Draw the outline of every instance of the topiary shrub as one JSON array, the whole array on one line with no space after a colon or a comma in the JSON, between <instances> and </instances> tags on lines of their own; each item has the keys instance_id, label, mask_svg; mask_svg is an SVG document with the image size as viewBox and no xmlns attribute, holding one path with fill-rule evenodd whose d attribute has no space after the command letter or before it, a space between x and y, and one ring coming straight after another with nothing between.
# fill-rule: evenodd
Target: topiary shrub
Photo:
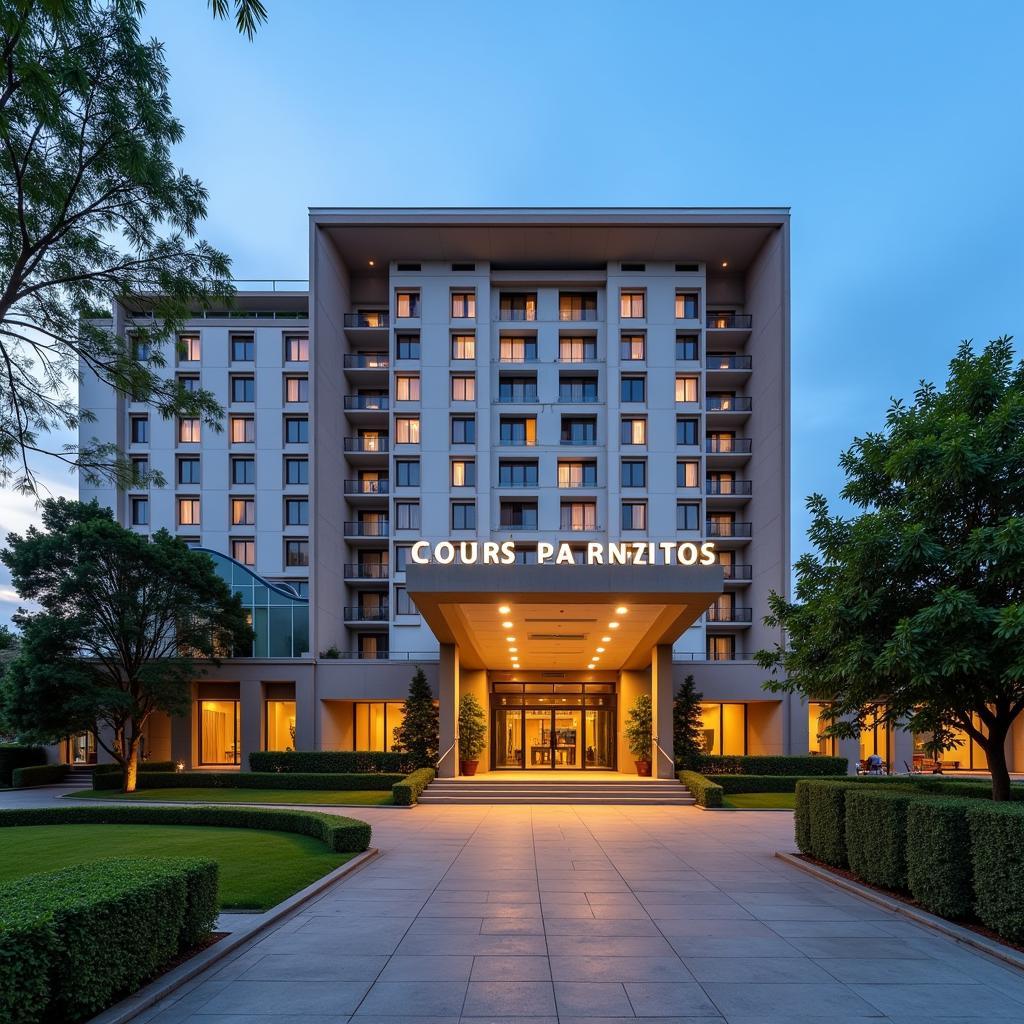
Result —
<instances>
[{"instance_id":1,"label":"topiary shrub","mask_svg":"<svg viewBox=\"0 0 1024 1024\"><path fill-rule=\"evenodd\" d=\"M690 791L698 805L705 807L721 807L723 803L723 788L696 772L685 770L678 773L679 781Z\"/></svg>"},{"instance_id":2,"label":"topiary shrub","mask_svg":"<svg viewBox=\"0 0 1024 1024\"><path fill-rule=\"evenodd\" d=\"M952 919L966 918L972 913L974 898L973 893L970 827L967 814L970 803L952 798L914 799L907 811L907 878L909 891L925 910Z\"/></svg>"},{"instance_id":3,"label":"topiary shrub","mask_svg":"<svg viewBox=\"0 0 1024 1024\"><path fill-rule=\"evenodd\" d=\"M1020 807L1011 804L977 801L969 804L966 810L970 830L974 911L981 922L1012 942L1024 942L1024 813Z\"/></svg>"},{"instance_id":4,"label":"topiary shrub","mask_svg":"<svg viewBox=\"0 0 1024 1024\"><path fill-rule=\"evenodd\" d=\"M808 777L829 776L846 776L849 764L846 758L816 755L809 756L755 755L705 755L698 757L695 768L707 777L721 774L736 775L763 775Z\"/></svg>"},{"instance_id":5,"label":"topiary shrub","mask_svg":"<svg viewBox=\"0 0 1024 1024\"><path fill-rule=\"evenodd\" d=\"M899 891L907 890L907 811L912 801L920 798L908 793L853 787L846 788L844 805L846 854L850 871L869 884Z\"/></svg>"},{"instance_id":6,"label":"topiary shrub","mask_svg":"<svg viewBox=\"0 0 1024 1024\"><path fill-rule=\"evenodd\" d=\"M21 744L0 744L0 786L12 786L12 772L18 768L33 766L45 765L47 761L46 751L43 747Z\"/></svg>"},{"instance_id":7,"label":"topiary shrub","mask_svg":"<svg viewBox=\"0 0 1024 1024\"><path fill-rule=\"evenodd\" d=\"M16 788L22 788L58 784L66 778L69 769L67 764L48 764L17 768L12 771L12 785Z\"/></svg>"},{"instance_id":8,"label":"topiary shrub","mask_svg":"<svg viewBox=\"0 0 1024 1024\"><path fill-rule=\"evenodd\" d=\"M404 752L362 751L255 751L249 754L250 769L255 772L341 773L346 774L381 773L407 774L416 767L410 754Z\"/></svg>"},{"instance_id":9,"label":"topiary shrub","mask_svg":"<svg viewBox=\"0 0 1024 1024\"><path fill-rule=\"evenodd\" d=\"M393 800L394 804L400 806L410 806L416 803L420 795L435 778L437 774L433 768L420 768L392 786Z\"/></svg>"}]
</instances>

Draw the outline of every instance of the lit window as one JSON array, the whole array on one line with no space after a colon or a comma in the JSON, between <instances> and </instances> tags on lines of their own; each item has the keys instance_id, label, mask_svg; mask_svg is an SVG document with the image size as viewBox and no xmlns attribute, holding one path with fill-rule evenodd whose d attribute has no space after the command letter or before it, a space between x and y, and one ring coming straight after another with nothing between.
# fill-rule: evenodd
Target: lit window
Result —
<instances>
[{"instance_id":1,"label":"lit window","mask_svg":"<svg viewBox=\"0 0 1024 1024\"><path fill-rule=\"evenodd\" d=\"M396 294L396 316L400 318L414 318L420 316L420 296L418 291L398 291Z\"/></svg>"},{"instance_id":2,"label":"lit window","mask_svg":"<svg viewBox=\"0 0 1024 1024\"><path fill-rule=\"evenodd\" d=\"M396 438L396 443L401 444L418 444L420 441L420 421L418 417L397 417L395 422Z\"/></svg>"},{"instance_id":3,"label":"lit window","mask_svg":"<svg viewBox=\"0 0 1024 1024\"><path fill-rule=\"evenodd\" d=\"M694 461L681 460L677 462L677 470L676 474L678 487L687 488L695 488L699 486L699 463Z\"/></svg>"},{"instance_id":4,"label":"lit window","mask_svg":"<svg viewBox=\"0 0 1024 1024\"><path fill-rule=\"evenodd\" d=\"M535 321L537 312L537 298L536 293L502 293L499 300L499 320Z\"/></svg>"},{"instance_id":5,"label":"lit window","mask_svg":"<svg viewBox=\"0 0 1024 1024\"><path fill-rule=\"evenodd\" d=\"M620 295L620 318L624 319L637 318L642 319L645 315L645 293L641 290L621 290Z\"/></svg>"},{"instance_id":6,"label":"lit window","mask_svg":"<svg viewBox=\"0 0 1024 1024\"><path fill-rule=\"evenodd\" d=\"M179 418L178 439L180 443L199 443L201 431L200 422L198 418L187 418Z\"/></svg>"},{"instance_id":7,"label":"lit window","mask_svg":"<svg viewBox=\"0 0 1024 1024\"><path fill-rule=\"evenodd\" d=\"M232 557L237 561L247 566L255 566L255 541L252 539L232 539L231 544Z\"/></svg>"},{"instance_id":8,"label":"lit window","mask_svg":"<svg viewBox=\"0 0 1024 1024\"><path fill-rule=\"evenodd\" d=\"M621 510L621 529L626 530L647 530L647 504L642 502L623 502Z\"/></svg>"},{"instance_id":9,"label":"lit window","mask_svg":"<svg viewBox=\"0 0 1024 1024\"><path fill-rule=\"evenodd\" d=\"M677 376L675 380L675 401L678 403L696 403L698 400L698 378L691 376Z\"/></svg>"},{"instance_id":10,"label":"lit window","mask_svg":"<svg viewBox=\"0 0 1024 1024\"><path fill-rule=\"evenodd\" d=\"M196 362L200 360L201 356L200 336L196 334L189 334L187 335L179 335L178 340L178 344L179 362Z\"/></svg>"},{"instance_id":11,"label":"lit window","mask_svg":"<svg viewBox=\"0 0 1024 1024\"><path fill-rule=\"evenodd\" d=\"M470 487L475 486L475 461L471 460L456 460L451 462L451 487Z\"/></svg>"},{"instance_id":12,"label":"lit window","mask_svg":"<svg viewBox=\"0 0 1024 1024\"><path fill-rule=\"evenodd\" d=\"M396 377L396 401L420 401L420 377L417 375L400 375Z\"/></svg>"},{"instance_id":13,"label":"lit window","mask_svg":"<svg viewBox=\"0 0 1024 1024\"><path fill-rule=\"evenodd\" d=\"M476 358L475 353L475 343L476 339L474 334L457 334L452 336L451 341L451 358L455 360L472 360Z\"/></svg>"},{"instance_id":14,"label":"lit window","mask_svg":"<svg viewBox=\"0 0 1024 1024\"><path fill-rule=\"evenodd\" d=\"M475 401L475 377L471 376L457 375L453 375L451 379L451 397L453 401Z\"/></svg>"},{"instance_id":15,"label":"lit window","mask_svg":"<svg viewBox=\"0 0 1024 1024\"><path fill-rule=\"evenodd\" d=\"M499 361L509 363L518 363L537 360L537 338L519 337L501 337L499 343Z\"/></svg>"},{"instance_id":16,"label":"lit window","mask_svg":"<svg viewBox=\"0 0 1024 1024\"><path fill-rule=\"evenodd\" d=\"M576 321L585 320L592 321L597 319L597 298L596 293L576 293L564 292L559 294L559 319L563 321Z\"/></svg>"},{"instance_id":17,"label":"lit window","mask_svg":"<svg viewBox=\"0 0 1024 1024\"><path fill-rule=\"evenodd\" d=\"M255 500L252 498L233 498L231 501L231 521L232 525L243 525L250 526L255 525Z\"/></svg>"},{"instance_id":18,"label":"lit window","mask_svg":"<svg viewBox=\"0 0 1024 1024\"><path fill-rule=\"evenodd\" d=\"M309 358L309 340L307 335L289 335L285 337L285 362L308 362Z\"/></svg>"},{"instance_id":19,"label":"lit window","mask_svg":"<svg viewBox=\"0 0 1024 1024\"><path fill-rule=\"evenodd\" d=\"M646 356L646 337L642 334L622 334L620 340L620 360L625 361L643 361Z\"/></svg>"},{"instance_id":20,"label":"lit window","mask_svg":"<svg viewBox=\"0 0 1024 1024\"><path fill-rule=\"evenodd\" d=\"M232 416L229 418L230 424L230 435L232 443L255 443L255 424L253 416Z\"/></svg>"},{"instance_id":21,"label":"lit window","mask_svg":"<svg viewBox=\"0 0 1024 1024\"><path fill-rule=\"evenodd\" d=\"M476 296L474 291L459 291L451 293L451 317L454 319L472 319L476 317Z\"/></svg>"},{"instance_id":22,"label":"lit window","mask_svg":"<svg viewBox=\"0 0 1024 1024\"><path fill-rule=\"evenodd\" d=\"M179 498L177 503L178 515L177 520L179 526L191 526L200 525L201 521L200 504L200 499L196 498Z\"/></svg>"},{"instance_id":23,"label":"lit window","mask_svg":"<svg viewBox=\"0 0 1024 1024\"><path fill-rule=\"evenodd\" d=\"M560 507L560 529L567 531L592 531L597 529L597 521L596 502L563 502Z\"/></svg>"},{"instance_id":24,"label":"lit window","mask_svg":"<svg viewBox=\"0 0 1024 1024\"><path fill-rule=\"evenodd\" d=\"M699 313L698 294L695 292L677 292L675 299L675 315L676 319L698 319Z\"/></svg>"},{"instance_id":25,"label":"lit window","mask_svg":"<svg viewBox=\"0 0 1024 1024\"><path fill-rule=\"evenodd\" d=\"M292 376L286 378L285 398L287 403L304 403L309 401L309 384L308 377L302 376Z\"/></svg>"},{"instance_id":26,"label":"lit window","mask_svg":"<svg viewBox=\"0 0 1024 1024\"><path fill-rule=\"evenodd\" d=\"M558 487L564 489L596 486L596 463L592 461L560 461L557 468L558 474Z\"/></svg>"},{"instance_id":27,"label":"lit window","mask_svg":"<svg viewBox=\"0 0 1024 1024\"><path fill-rule=\"evenodd\" d=\"M623 417L621 421L621 429L620 440L623 445L646 445L646 419L641 418Z\"/></svg>"},{"instance_id":28,"label":"lit window","mask_svg":"<svg viewBox=\"0 0 1024 1024\"><path fill-rule=\"evenodd\" d=\"M559 340L559 361L564 362L574 363L596 360L596 339L592 337L562 336Z\"/></svg>"}]
</instances>

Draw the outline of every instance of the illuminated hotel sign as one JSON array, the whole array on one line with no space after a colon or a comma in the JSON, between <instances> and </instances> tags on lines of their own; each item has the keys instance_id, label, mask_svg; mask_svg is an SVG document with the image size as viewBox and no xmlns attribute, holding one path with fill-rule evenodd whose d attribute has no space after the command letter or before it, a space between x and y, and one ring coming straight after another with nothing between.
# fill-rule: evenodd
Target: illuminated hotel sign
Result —
<instances>
[{"instance_id":1,"label":"illuminated hotel sign","mask_svg":"<svg viewBox=\"0 0 1024 1024\"><path fill-rule=\"evenodd\" d=\"M710 565L716 563L714 542L701 543L668 541L660 542L590 542L576 550L570 543L537 542L534 546L537 564L577 565L576 553L581 553L584 565ZM515 541L446 541L434 542L420 541L412 545L409 559L416 564L471 564L511 565L516 563L518 547Z\"/></svg>"}]
</instances>

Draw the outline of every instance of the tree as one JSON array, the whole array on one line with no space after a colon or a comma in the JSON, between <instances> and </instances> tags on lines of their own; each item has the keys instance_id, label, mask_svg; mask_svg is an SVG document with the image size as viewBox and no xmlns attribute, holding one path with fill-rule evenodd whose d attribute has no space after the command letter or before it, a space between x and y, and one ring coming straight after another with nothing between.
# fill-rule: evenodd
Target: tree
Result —
<instances>
[{"instance_id":1,"label":"tree","mask_svg":"<svg viewBox=\"0 0 1024 1024\"><path fill-rule=\"evenodd\" d=\"M962 730L986 751L995 801L1009 798L1009 778L1003 745L1024 704L1024 364L1015 362L1009 337L990 342L979 355L967 341L958 348L944 389L922 382L911 405L893 401L883 430L856 438L840 460L847 479L841 496L860 512L848 518L831 514L826 499L817 493L806 502L812 519L808 535L816 551L798 559L794 602L772 593L766 624L786 630L787 644L757 654L757 661L773 673L768 689L799 692L814 700L829 702L827 735L854 736L877 715L880 721L929 735L931 744L945 750L955 745L954 730Z\"/></svg>"},{"instance_id":2,"label":"tree","mask_svg":"<svg viewBox=\"0 0 1024 1024\"><path fill-rule=\"evenodd\" d=\"M458 721L458 742L459 756L464 760L476 760L485 748L486 721L484 712L477 698L471 692L460 697Z\"/></svg>"},{"instance_id":3,"label":"tree","mask_svg":"<svg viewBox=\"0 0 1024 1024\"><path fill-rule=\"evenodd\" d=\"M673 729L674 761L677 769L695 768L704 748L701 703L704 694L696 690L694 676L691 674L686 677L675 698L673 705Z\"/></svg>"},{"instance_id":4,"label":"tree","mask_svg":"<svg viewBox=\"0 0 1024 1024\"><path fill-rule=\"evenodd\" d=\"M5 651L13 649L18 645L18 635L5 624L0 624L0 651Z\"/></svg>"},{"instance_id":5,"label":"tree","mask_svg":"<svg viewBox=\"0 0 1024 1024\"><path fill-rule=\"evenodd\" d=\"M141 0L22 0L0 4L0 481L30 493L38 490L32 456L54 457L92 480L130 481L131 465L114 443L96 440L59 446L43 436L56 431L76 431L94 415L77 405L74 384L80 373L93 374L119 393L150 404L160 415L198 417L219 430L222 410L209 390L188 391L173 377L160 372L166 361L164 349L194 310L228 303L231 293L228 257L194 236L206 214L207 192L199 181L174 167L171 151L185 133L173 114L167 88L169 76L160 42L140 40ZM147 314L130 321L128 338L111 317L111 307Z\"/></svg>"},{"instance_id":6,"label":"tree","mask_svg":"<svg viewBox=\"0 0 1024 1024\"><path fill-rule=\"evenodd\" d=\"M407 698L404 704L404 716L402 724L395 730L395 739L399 750L410 754L415 767L435 767L438 759L439 745L439 716L427 678L421 667L417 666L411 681Z\"/></svg>"},{"instance_id":7,"label":"tree","mask_svg":"<svg viewBox=\"0 0 1024 1024\"><path fill-rule=\"evenodd\" d=\"M9 727L19 735L42 742L55 742L66 734L89 729L123 769L125 792L135 789L140 737L154 711L178 716L190 711L190 682L217 661L217 655L252 643L252 632L240 599L217 574L211 559L161 530L148 539L117 524L109 508L64 499L46 499L40 507L45 533L33 526L22 536L11 533L0 556L20 597L40 604L40 612L18 611L14 620L23 632L20 653L7 670L0 693L0 710Z\"/></svg>"},{"instance_id":8,"label":"tree","mask_svg":"<svg viewBox=\"0 0 1024 1024\"><path fill-rule=\"evenodd\" d=\"M244 33L251 42L254 37L257 27L267 20L267 12L262 0L234 0L236 28L240 33ZM224 20L228 19L230 7L229 0L208 0L208 5L211 9L215 19Z\"/></svg>"},{"instance_id":9,"label":"tree","mask_svg":"<svg viewBox=\"0 0 1024 1024\"><path fill-rule=\"evenodd\" d=\"M651 697L646 694L639 694L628 713L624 731L625 738L631 753L636 761L650 762L653 744L652 735L653 717Z\"/></svg>"}]
</instances>

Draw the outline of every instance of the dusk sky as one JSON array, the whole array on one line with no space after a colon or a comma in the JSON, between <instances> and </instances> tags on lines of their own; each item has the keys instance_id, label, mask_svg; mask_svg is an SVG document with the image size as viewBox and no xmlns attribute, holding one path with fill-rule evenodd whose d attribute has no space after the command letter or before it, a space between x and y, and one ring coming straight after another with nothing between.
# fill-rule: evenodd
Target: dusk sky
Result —
<instances>
[{"instance_id":1,"label":"dusk sky","mask_svg":"<svg viewBox=\"0 0 1024 1024\"><path fill-rule=\"evenodd\" d=\"M204 237L230 254L237 278L306 277L308 206L483 206L487 205L788 206L792 208L793 556L805 548L804 496L815 489L835 497L841 485L836 458L854 435L880 426L891 395L910 397L920 378L940 379L959 339L1024 333L1024 202L1022 196L1024 81L1020 72L1024 3L876 3L534 3L267 1L271 18L251 45L228 24L212 20L205 0L152 0L146 30L165 42L175 109L188 134L176 155L181 166L204 181L211 195ZM35 517L32 502L0 493L0 534L23 529ZM77 484L55 465L43 474L55 493L73 493ZM6 572L0 569L0 622L17 606Z\"/></svg>"}]
</instances>

